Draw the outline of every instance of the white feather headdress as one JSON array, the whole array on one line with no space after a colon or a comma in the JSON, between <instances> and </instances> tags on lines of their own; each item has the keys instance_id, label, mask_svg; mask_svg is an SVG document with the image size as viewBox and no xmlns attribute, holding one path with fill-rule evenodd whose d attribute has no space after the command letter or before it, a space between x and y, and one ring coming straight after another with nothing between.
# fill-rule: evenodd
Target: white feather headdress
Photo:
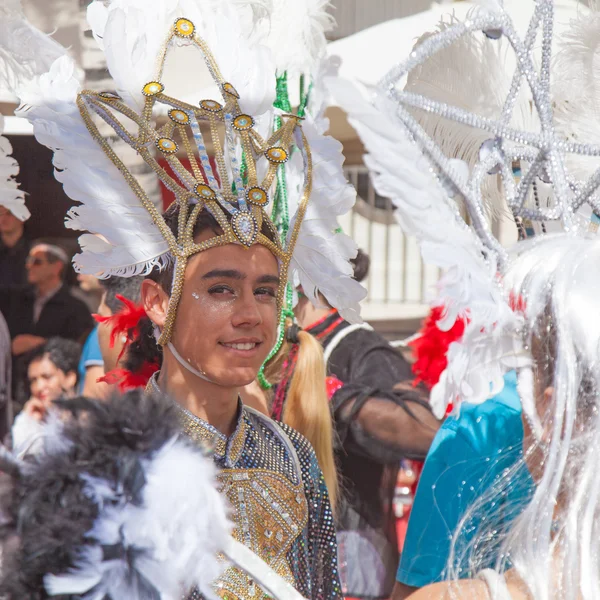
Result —
<instances>
[{"instance_id":1,"label":"white feather headdress","mask_svg":"<svg viewBox=\"0 0 600 600\"><path fill-rule=\"evenodd\" d=\"M596 171L586 180L568 166L598 155L599 147L563 136L572 124L562 127L553 116L555 105L550 84L553 11L552 0L540 0L535 6L527 35L522 40L516 33L509 16L499 7L472 15L469 20L446 25L417 45L410 57L385 77L372 104L366 101L360 91L338 81L336 99L347 110L369 153L365 158L379 193L393 199L401 225L419 238L424 259L444 268L438 301L447 307L446 317L437 325L446 330L459 314L469 319L462 342L452 344L448 353L449 365L431 396L437 414L443 414L447 401L481 402L502 388L502 375L508 369L527 366L530 361L519 334L524 318L501 279L510 263L508 255L493 234L486 215L484 184L489 172L498 174L503 201L516 217L534 223L555 223L575 236L596 228L589 220L590 211L600 208L595 194L600 181L600 171ZM481 84L494 94L503 89L507 92L494 103L496 110L484 115L459 101L443 87L466 85L481 66L464 64L462 81L450 82L440 70L430 81L417 83L427 66L446 63L445 53L456 58L455 45L466 50L487 46L491 43L499 44L495 56L502 57L500 42L515 55L516 70L508 85L501 66L488 65L488 71L499 75L488 83L471 84L479 97ZM550 192L542 203L531 204L532 186L546 184ZM467 227L451 197L463 201L471 225ZM540 30L542 44L538 66L533 56L533 43ZM473 131L458 144L445 134L452 131ZM518 100L523 93L529 99L529 109ZM515 164L521 168L521 180L514 179ZM469 169L455 159L455 155L468 161ZM461 40L477 35L475 43Z\"/></svg>"},{"instance_id":2,"label":"white feather headdress","mask_svg":"<svg viewBox=\"0 0 600 600\"><path fill-rule=\"evenodd\" d=\"M72 60L64 54L49 70L18 89L22 104L18 114L30 120L38 140L55 151L56 175L71 198L79 203L68 214L67 227L91 232L80 238L82 253L75 257L76 270L101 276L146 274L157 265L162 266L174 256L175 241L161 224L160 214L143 200L144 192L129 174L123 180L118 162L107 157L112 153L108 144L101 149L88 133L90 124L83 121L76 103L81 87L80 76ZM267 141L278 111L274 110L276 65L269 45L278 50L285 13L265 1L161 0L149 3L138 0L116 0L106 3L97 0L89 6L88 15L93 34L103 50L122 105L138 114L147 108L147 98L142 89L157 77L157 67L164 56L165 40L177 19L184 15L209 48L225 80L239 96L239 110L253 117L254 130ZM295 234L291 229L286 244L299 244L289 276L292 281L302 280L311 294L319 291L349 319L358 320L358 302L364 295L362 288L352 280L348 259L354 255L347 237L337 233L335 217L352 206L347 185L338 178L335 191L322 177L330 178L331 173L319 164L324 160L331 161L341 170L341 151L323 136L311 132L310 136L294 138L302 146L308 139L327 151L319 153L313 177L314 194L309 199L309 220ZM306 5L297 45L307 38L313 40L302 61L295 62L287 54L276 64L281 68L300 68L314 63L324 47L324 27L329 24L324 2L313 2ZM237 168L230 165L248 158L249 148L226 143L224 150L225 170L217 176L235 180ZM305 186L290 187L289 201L291 222L299 225L306 209ZM138 144L127 131L127 118L122 126L96 102L85 106L101 116L127 143ZM288 177L307 181L307 160L285 165L286 174L296 165L297 171ZM185 35L181 35L174 45L176 50L185 45ZM257 163L258 176L270 173ZM186 60L186 53L178 53L178 65ZM318 192L326 186L334 197ZM276 26L270 28L264 24L275 18ZM164 64L166 70L174 66L172 61ZM189 85L183 96L189 100ZM204 84L203 92L211 89Z\"/></svg>"},{"instance_id":3,"label":"white feather headdress","mask_svg":"<svg viewBox=\"0 0 600 600\"><path fill-rule=\"evenodd\" d=\"M25 204L25 195L24 191L19 189L18 184L14 178L19 172L19 166L17 162L11 155L12 151L12 147L8 139L0 135L0 206L7 208L15 217L22 221L26 220L30 217L30 213ZM4 119L0 114L0 134L4 132Z\"/></svg>"}]
</instances>

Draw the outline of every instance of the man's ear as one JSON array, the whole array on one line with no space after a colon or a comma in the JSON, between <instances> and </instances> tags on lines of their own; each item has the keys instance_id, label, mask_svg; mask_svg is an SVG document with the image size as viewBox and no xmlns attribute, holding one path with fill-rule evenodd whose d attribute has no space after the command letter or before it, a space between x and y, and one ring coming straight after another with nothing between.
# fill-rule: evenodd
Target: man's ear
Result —
<instances>
[{"instance_id":1,"label":"man's ear","mask_svg":"<svg viewBox=\"0 0 600 600\"><path fill-rule=\"evenodd\" d=\"M169 296L159 284L149 279L144 279L141 284L140 292L142 305L151 321L161 329L163 328L165 323L169 301Z\"/></svg>"}]
</instances>

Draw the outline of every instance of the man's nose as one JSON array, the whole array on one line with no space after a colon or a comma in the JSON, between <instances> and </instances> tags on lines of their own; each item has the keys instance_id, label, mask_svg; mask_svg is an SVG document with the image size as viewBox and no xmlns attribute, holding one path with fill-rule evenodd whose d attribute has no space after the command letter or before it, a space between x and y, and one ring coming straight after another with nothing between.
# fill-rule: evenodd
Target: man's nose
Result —
<instances>
[{"instance_id":1,"label":"man's nose","mask_svg":"<svg viewBox=\"0 0 600 600\"><path fill-rule=\"evenodd\" d=\"M233 317L233 325L237 327L250 326L258 326L262 321L262 316L258 306L258 303L253 293L247 296L245 295L240 299Z\"/></svg>"}]
</instances>

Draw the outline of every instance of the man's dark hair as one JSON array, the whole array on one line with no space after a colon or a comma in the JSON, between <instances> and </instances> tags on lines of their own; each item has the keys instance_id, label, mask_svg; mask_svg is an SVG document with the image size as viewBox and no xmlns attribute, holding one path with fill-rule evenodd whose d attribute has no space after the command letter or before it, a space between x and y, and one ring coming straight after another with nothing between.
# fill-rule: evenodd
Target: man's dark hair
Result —
<instances>
[{"instance_id":1,"label":"man's dark hair","mask_svg":"<svg viewBox=\"0 0 600 600\"><path fill-rule=\"evenodd\" d=\"M205 231L209 230L213 232L216 236L224 233L214 216L208 210L203 209L199 214L194 226L193 233L193 238L195 238ZM174 262L171 262L161 269L157 266L147 277L156 282L170 295L174 271ZM178 234L179 205L174 201L163 214L163 219L175 236ZM277 235L270 225L271 221L265 218L260 232L271 241L275 241ZM229 221L232 216L226 213L226 217Z\"/></svg>"},{"instance_id":2,"label":"man's dark hair","mask_svg":"<svg viewBox=\"0 0 600 600\"><path fill-rule=\"evenodd\" d=\"M81 354L81 345L73 341L58 337L54 337L49 339L42 345L32 350L27 357L27 366L36 361L46 357L59 369L65 373L74 372L78 375L78 365Z\"/></svg>"},{"instance_id":3,"label":"man's dark hair","mask_svg":"<svg viewBox=\"0 0 600 600\"><path fill-rule=\"evenodd\" d=\"M361 282L367 277L369 273L370 263L370 258L368 254L362 250L358 248L357 256L350 261L353 266L353 277L356 281Z\"/></svg>"},{"instance_id":4,"label":"man's dark hair","mask_svg":"<svg viewBox=\"0 0 600 600\"><path fill-rule=\"evenodd\" d=\"M104 302L112 312L114 314L118 312L123 306L122 302L115 296L120 295L136 303L140 303L140 288L143 277L139 276L127 277L111 276L110 278L99 280L106 292Z\"/></svg>"}]
</instances>

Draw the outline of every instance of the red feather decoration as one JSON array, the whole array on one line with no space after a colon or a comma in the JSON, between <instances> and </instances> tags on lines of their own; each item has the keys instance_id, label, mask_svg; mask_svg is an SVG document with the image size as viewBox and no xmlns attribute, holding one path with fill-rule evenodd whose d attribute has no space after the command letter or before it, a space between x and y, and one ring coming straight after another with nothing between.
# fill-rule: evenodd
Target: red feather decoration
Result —
<instances>
[{"instance_id":1,"label":"red feather decoration","mask_svg":"<svg viewBox=\"0 0 600 600\"><path fill-rule=\"evenodd\" d=\"M104 382L110 385L117 385L121 392L125 392L134 388L145 387L149 380L155 372L159 370L160 366L156 363L145 362L140 371L135 373L129 370L121 368L116 368L106 373L103 377L98 379L99 382Z\"/></svg>"},{"instance_id":2,"label":"red feather decoration","mask_svg":"<svg viewBox=\"0 0 600 600\"><path fill-rule=\"evenodd\" d=\"M123 308L119 310L116 314L107 317L95 314L93 316L98 323L107 324L111 327L110 344L111 348L114 347L118 334L126 334L128 342L131 341L135 331L138 327L140 320L147 315L142 305L137 304L131 300L117 293L116 298L124 304Z\"/></svg>"},{"instance_id":3,"label":"red feather decoration","mask_svg":"<svg viewBox=\"0 0 600 600\"><path fill-rule=\"evenodd\" d=\"M413 383L416 385L422 382L431 390L438 382L442 373L447 368L447 352L450 344L461 339L468 319L466 317L458 318L452 328L448 331L441 331L436 324L443 316L444 306L437 306L432 308L429 314L424 321L418 337L409 344L413 350L416 360L412 366L412 370L416 377Z\"/></svg>"}]
</instances>

